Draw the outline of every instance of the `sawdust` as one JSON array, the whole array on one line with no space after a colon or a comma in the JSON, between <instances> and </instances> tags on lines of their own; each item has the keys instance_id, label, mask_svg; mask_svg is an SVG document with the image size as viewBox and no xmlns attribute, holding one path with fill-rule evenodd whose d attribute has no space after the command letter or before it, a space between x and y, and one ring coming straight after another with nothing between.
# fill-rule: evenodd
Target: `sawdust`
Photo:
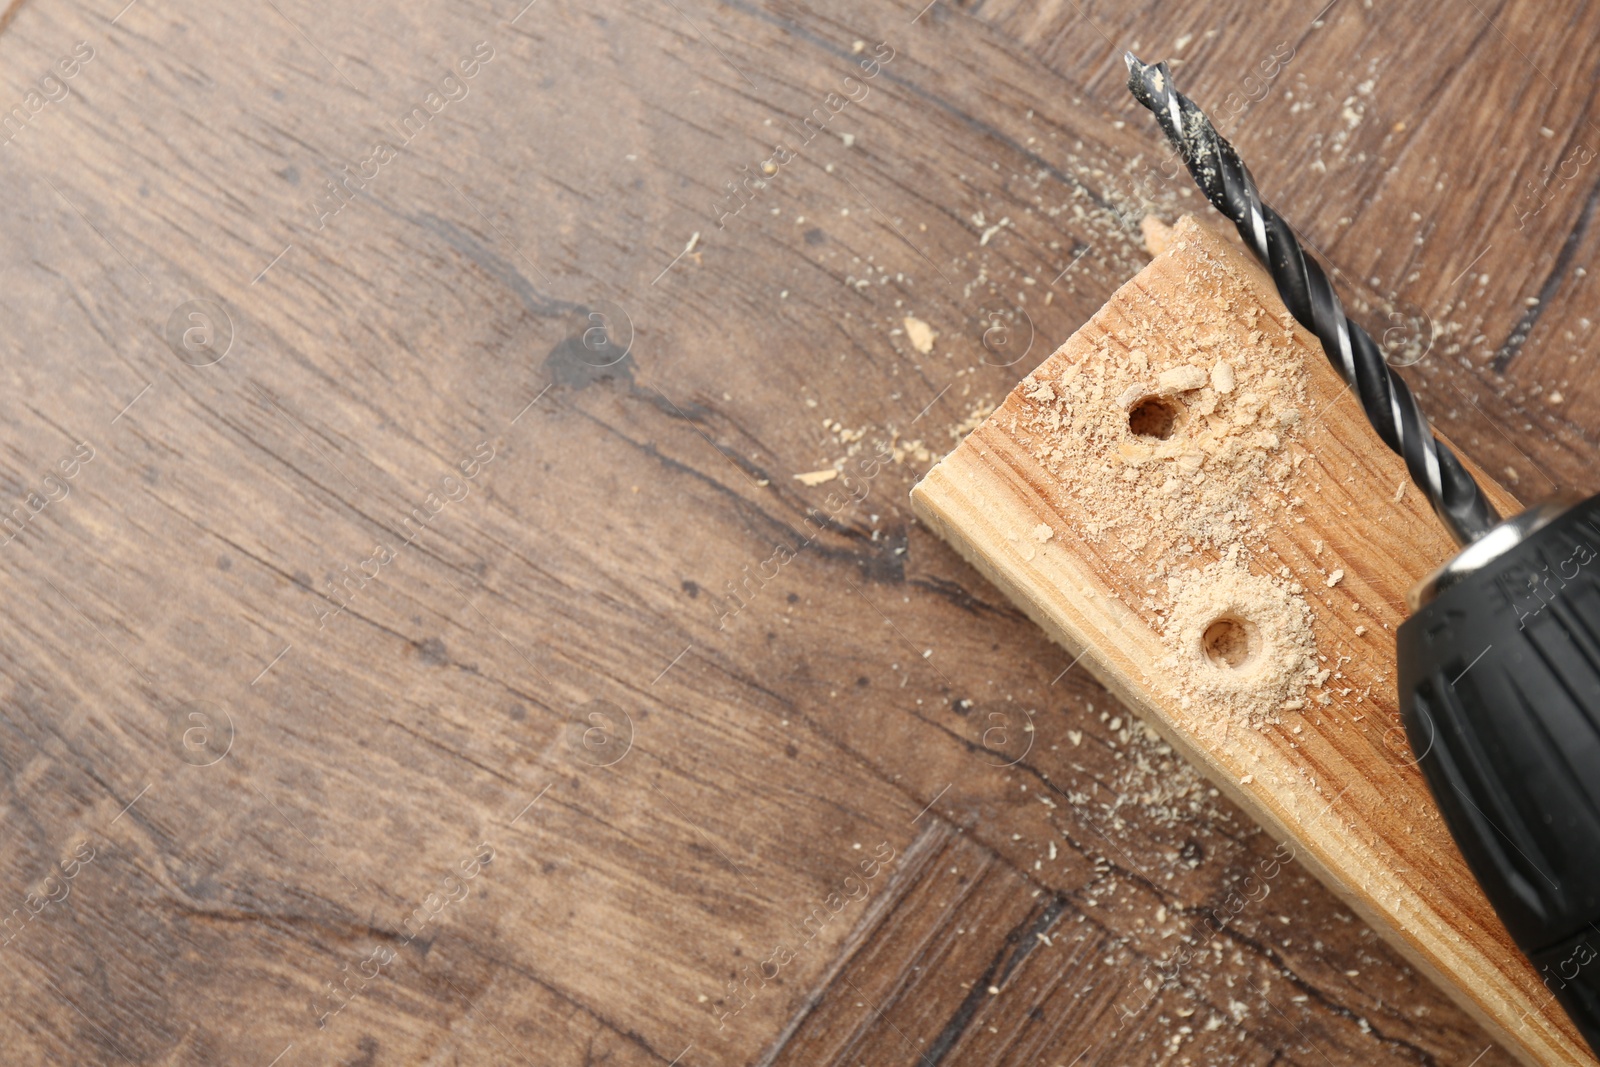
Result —
<instances>
[{"instance_id":1,"label":"sawdust","mask_svg":"<svg viewBox=\"0 0 1600 1067\"><path fill-rule=\"evenodd\" d=\"M1198 818L1210 823L1229 820L1228 809L1217 802L1218 790L1207 781L1202 772L1168 745L1149 725L1110 709L1101 709L1096 717L1107 729L1100 739L1113 753L1113 764L1090 784L1067 790L1068 801L1093 811L1098 822L1109 830L1128 830L1127 816L1171 828ZM1073 747L1081 747L1085 740L1083 731L1067 730L1065 739ZM1088 705L1089 713L1095 713L1095 705Z\"/></svg>"},{"instance_id":2,"label":"sawdust","mask_svg":"<svg viewBox=\"0 0 1600 1067\"><path fill-rule=\"evenodd\" d=\"M1066 362L1048 361L1026 379L1017 427L1031 435L1035 457L1092 516L1084 531L1092 542L1113 537L1135 552L1185 555L1198 549L1234 552L1264 538L1263 528L1297 505L1286 489L1293 467L1292 444L1307 413L1307 382L1301 354L1291 345L1290 325L1255 307L1241 312L1252 327L1241 337L1208 324L1215 311L1205 304L1211 283L1201 276L1180 297L1169 318L1184 322L1175 336L1156 336L1149 325L1122 320L1117 338L1088 329L1068 349Z\"/></svg>"},{"instance_id":3,"label":"sawdust","mask_svg":"<svg viewBox=\"0 0 1600 1067\"><path fill-rule=\"evenodd\" d=\"M950 436L958 443L989 418L997 406L992 399L984 397L971 404L962 420L950 429Z\"/></svg>"},{"instance_id":4,"label":"sawdust","mask_svg":"<svg viewBox=\"0 0 1600 1067\"><path fill-rule=\"evenodd\" d=\"M1144 574L1145 597L1123 597L1164 638L1180 703L1216 707L1220 716L1260 727L1276 722L1279 712L1305 706L1307 687L1320 682L1304 588L1266 571L1268 529L1292 521L1301 502L1290 479L1304 451L1295 447L1311 417L1304 353L1293 342L1293 324L1286 310L1250 304L1229 308L1225 323L1217 320L1218 292L1237 293L1237 282L1223 276L1235 269L1186 239L1181 225L1163 234L1169 255L1184 257L1185 284L1153 295L1158 313L1115 317L1115 337L1093 322L1024 381L1012 429L1049 473L1062 511L1078 517L1076 532L1107 562L1129 574ZM1208 650L1205 628L1229 616L1250 632ZM1237 663L1226 659L1249 645Z\"/></svg>"},{"instance_id":5,"label":"sawdust","mask_svg":"<svg viewBox=\"0 0 1600 1067\"><path fill-rule=\"evenodd\" d=\"M830 479L832 473L843 470L848 461L862 455L871 454L890 459L895 464L910 463L920 466L928 465L942 458L990 416L997 406L992 398L984 396L969 401L959 421L945 430L950 444L905 436L894 424L882 427L870 424L852 428L831 417L820 420L822 427L843 449L843 454L833 461L833 471L820 470L794 476L804 484L814 486Z\"/></svg>"},{"instance_id":6,"label":"sawdust","mask_svg":"<svg viewBox=\"0 0 1600 1067\"><path fill-rule=\"evenodd\" d=\"M1197 702L1217 715L1261 728L1281 721L1277 712L1305 708L1304 690L1326 679L1317 662L1311 612L1300 586L1275 577L1253 574L1241 564L1223 560L1167 578L1174 604L1162 635L1172 654L1161 664L1177 682L1176 698L1183 709Z\"/></svg>"}]
</instances>

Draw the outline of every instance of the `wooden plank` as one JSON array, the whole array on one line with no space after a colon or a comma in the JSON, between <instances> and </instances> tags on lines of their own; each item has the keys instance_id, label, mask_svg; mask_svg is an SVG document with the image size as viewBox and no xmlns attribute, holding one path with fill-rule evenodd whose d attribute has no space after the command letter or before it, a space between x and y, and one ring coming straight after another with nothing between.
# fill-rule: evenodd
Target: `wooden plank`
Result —
<instances>
[{"instance_id":1,"label":"wooden plank","mask_svg":"<svg viewBox=\"0 0 1600 1067\"><path fill-rule=\"evenodd\" d=\"M1587 1063L1587 1050L1497 921L1440 821L1398 728L1392 629L1405 619L1405 590L1455 550L1422 496L1411 490L1401 460L1381 447L1354 397L1333 372L1314 337L1293 322L1260 267L1214 232L1186 217L1160 238L1166 247L1079 331L1023 380L1002 406L912 491L916 511L1114 691L1296 852L1358 911L1530 1063ZM1514 512L1515 498L1486 482L1496 506Z\"/></svg>"}]
</instances>

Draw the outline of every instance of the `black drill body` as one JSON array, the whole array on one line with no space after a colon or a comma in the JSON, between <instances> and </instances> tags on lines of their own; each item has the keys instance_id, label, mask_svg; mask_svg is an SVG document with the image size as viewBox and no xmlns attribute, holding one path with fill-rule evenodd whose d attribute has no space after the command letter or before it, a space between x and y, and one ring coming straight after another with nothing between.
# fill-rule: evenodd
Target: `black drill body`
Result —
<instances>
[{"instance_id":1,"label":"black drill body","mask_svg":"<svg viewBox=\"0 0 1600 1067\"><path fill-rule=\"evenodd\" d=\"M1402 715L1410 742L1453 837L1506 927L1595 1049L1600 1050L1600 722L1600 500L1599 495L1579 504L1442 592L1400 626L1397 641Z\"/></svg>"}]
</instances>

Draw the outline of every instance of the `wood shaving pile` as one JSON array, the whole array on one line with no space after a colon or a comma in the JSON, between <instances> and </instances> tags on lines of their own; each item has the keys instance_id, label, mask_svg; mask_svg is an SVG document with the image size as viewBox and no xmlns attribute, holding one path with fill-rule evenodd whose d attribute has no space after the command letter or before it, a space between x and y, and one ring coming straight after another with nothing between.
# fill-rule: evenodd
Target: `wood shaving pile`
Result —
<instances>
[{"instance_id":1,"label":"wood shaving pile","mask_svg":"<svg viewBox=\"0 0 1600 1067\"><path fill-rule=\"evenodd\" d=\"M1251 308L1249 342L1243 349L1203 324L1184 327L1181 341L1187 363L1159 367L1131 328L1123 333L1129 347L1101 334L1099 348L1082 345L1061 373L1047 379L1061 364L1050 360L1029 378L1016 430L1032 434L1035 457L1093 517L1083 531L1092 542L1111 536L1138 554L1180 552L1180 545L1231 552L1264 539L1263 527L1298 504L1287 488L1294 463L1289 445L1305 420L1306 384L1300 355L1289 344L1290 331ZM1132 433L1128 413L1148 397L1160 397L1178 407L1178 423L1165 440Z\"/></svg>"},{"instance_id":2,"label":"wood shaving pile","mask_svg":"<svg viewBox=\"0 0 1600 1067\"><path fill-rule=\"evenodd\" d=\"M1312 611L1302 595L1302 587L1277 578L1253 574L1240 564L1225 560L1168 577L1167 583L1175 600L1162 635L1172 653L1162 664L1178 682L1172 695L1185 710L1197 701L1221 720L1245 721L1257 729L1282 722L1277 712L1305 708L1304 690L1326 680L1327 672L1319 667L1312 627ZM1205 651L1206 632L1219 619L1248 620L1249 657L1236 668L1212 662Z\"/></svg>"},{"instance_id":3,"label":"wood shaving pile","mask_svg":"<svg viewBox=\"0 0 1600 1067\"><path fill-rule=\"evenodd\" d=\"M1293 493L1292 476L1306 451L1295 446L1311 421L1303 350L1293 344L1293 324L1286 310L1253 305L1225 308L1230 325L1217 326L1219 293L1238 291L1229 265L1188 244L1177 229L1167 254L1182 257L1187 279L1181 289L1147 293L1151 313L1117 316L1113 323L1092 322L1025 380L1010 428L1052 478L1058 506L1079 518L1077 532L1106 563L1146 578L1143 602L1127 601L1167 643L1181 704L1217 705L1218 719L1264 726L1277 722L1280 710L1301 708L1306 686L1319 683L1310 611L1299 584L1251 572L1252 561L1275 523L1291 522L1302 501ZM1218 667L1201 655L1197 631L1231 610L1252 621L1261 646L1248 669ZM1278 571L1276 557L1262 551L1254 569Z\"/></svg>"}]
</instances>

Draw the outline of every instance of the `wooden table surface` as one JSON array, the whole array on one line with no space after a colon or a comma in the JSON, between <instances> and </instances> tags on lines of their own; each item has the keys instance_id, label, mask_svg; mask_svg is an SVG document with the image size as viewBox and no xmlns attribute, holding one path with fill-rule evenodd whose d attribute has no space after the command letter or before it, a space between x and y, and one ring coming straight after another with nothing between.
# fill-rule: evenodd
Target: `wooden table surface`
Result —
<instances>
[{"instance_id":1,"label":"wooden table surface","mask_svg":"<svg viewBox=\"0 0 1600 1067\"><path fill-rule=\"evenodd\" d=\"M1470 1021L1115 702L908 512L908 487L1144 261L1137 220L1200 206L1123 84L1122 49L1171 59L1183 87L1222 119L1266 193L1335 269L1348 304L1388 344L1444 432L1523 497L1595 488L1600 392L1592 357L1600 7L1505 0L1276 2L686 0L325 5L299 0L13 0L0 19L4 499L0 866L0 1056L6 1063L712 1065L1510 1064ZM1270 868L1266 897L1236 890Z\"/></svg>"}]
</instances>

